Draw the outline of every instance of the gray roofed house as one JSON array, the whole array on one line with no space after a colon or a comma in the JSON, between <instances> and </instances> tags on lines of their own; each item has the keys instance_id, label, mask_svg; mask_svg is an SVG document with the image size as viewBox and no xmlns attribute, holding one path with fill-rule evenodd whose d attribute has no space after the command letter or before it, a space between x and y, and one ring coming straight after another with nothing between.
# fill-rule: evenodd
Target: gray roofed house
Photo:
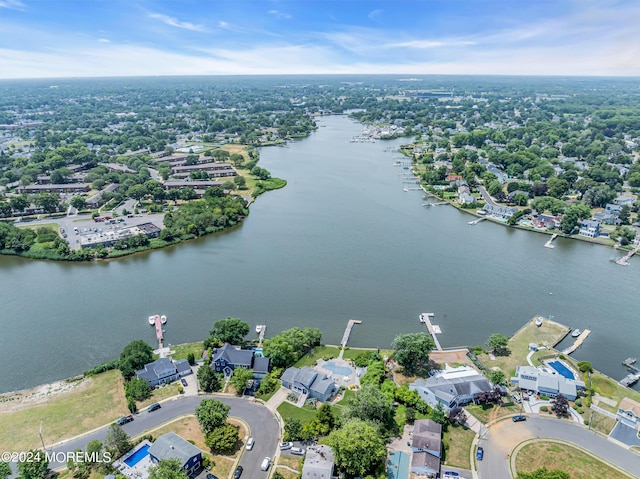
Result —
<instances>
[{"instance_id":1,"label":"gray roofed house","mask_svg":"<svg viewBox=\"0 0 640 479\"><path fill-rule=\"evenodd\" d=\"M411 466L411 472L419 475L423 475L429 477L438 477L440 470L440 462L442 450L442 426L439 424L429 419L415 421L411 445L412 449Z\"/></svg>"},{"instance_id":2,"label":"gray roofed house","mask_svg":"<svg viewBox=\"0 0 640 479\"><path fill-rule=\"evenodd\" d=\"M338 389L334 382L324 374L317 371L307 366L301 368L290 367L286 370L281 377L282 385L287 388L295 392L306 394L310 397L315 398L321 401L327 401Z\"/></svg>"},{"instance_id":3,"label":"gray roofed house","mask_svg":"<svg viewBox=\"0 0 640 479\"><path fill-rule=\"evenodd\" d=\"M509 218L519 211L519 208L503 206L496 204L490 204L488 203L483 206L483 210L488 214L498 217L503 218Z\"/></svg>"},{"instance_id":4,"label":"gray roofed house","mask_svg":"<svg viewBox=\"0 0 640 479\"><path fill-rule=\"evenodd\" d=\"M491 383L483 376L473 369L467 366L462 366L457 368L446 368L442 371L426 379L417 379L414 383L409 386L411 390L416 390L421 398L427 402L430 406L435 407L440 403L446 411L456 407L471 403L476 395L482 392L488 392L493 390Z\"/></svg>"},{"instance_id":5,"label":"gray roofed house","mask_svg":"<svg viewBox=\"0 0 640 479\"><path fill-rule=\"evenodd\" d=\"M334 461L334 455L332 450L329 446L323 445L316 445L307 448L303 466L301 479L330 479L333 477Z\"/></svg>"},{"instance_id":6,"label":"gray roofed house","mask_svg":"<svg viewBox=\"0 0 640 479\"><path fill-rule=\"evenodd\" d=\"M180 360L175 362L170 358L161 358L153 362L146 364L144 368L135 372L136 377L145 380L152 387L171 382L176 380L181 377L193 373L187 360Z\"/></svg>"},{"instance_id":7,"label":"gray roofed house","mask_svg":"<svg viewBox=\"0 0 640 479\"><path fill-rule=\"evenodd\" d=\"M211 367L217 372L221 372L228 376L232 375L235 368L240 367L248 369L253 369L254 374L254 378L259 379L263 377L270 370L270 359L256 355L254 350L244 350L238 347L235 347L229 344L226 344L220 348L215 349L212 354Z\"/></svg>"},{"instance_id":8,"label":"gray roofed house","mask_svg":"<svg viewBox=\"0 0 640 479\"><path fill-rule=\"evenodd\" d=\"M577 391L585 388L585 383L581 381L573 379L569 379L557 373L544 370L529 366L518 366L516 370L516 376L511 378L511 382L524 390L532 391L550 397L554 397L561 394L569 400L575 400L577 396Z\"/></svg>"},{"instance_id":9,"label":"gray roofed house","mask_svg":"<svg viewBox=\"0 0 640 479\"><path fill-rule=\"evenodd\" d=\"M173 432L170 432L157 438L155 442L148 449L149 455L151 456L152 462L156 463L165 459L177 459L182 463L182 468L186 471L188 475L192 475L200 468L202 460L202 451L195 446Z\"/></svg>"}]
</instances>

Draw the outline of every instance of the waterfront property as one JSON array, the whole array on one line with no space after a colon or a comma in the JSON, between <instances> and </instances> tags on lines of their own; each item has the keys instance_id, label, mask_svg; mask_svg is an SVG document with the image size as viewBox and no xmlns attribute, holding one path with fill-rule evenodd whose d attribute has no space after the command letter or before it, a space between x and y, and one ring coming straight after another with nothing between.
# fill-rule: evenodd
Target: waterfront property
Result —
<instances>
[{"instance_id":1,"label":"waterfront property","mask_svg":"<svg viewBox=\"0 0 640 479\"><path fill-rule=\"evenodd\" d=\"M254 379L260 379L268 373L270 368L270 359L257 354L255 350L245 350L225 343L221 348L214 349L211 363L211 367L217 372L222 373L226 376L231 376L236 368L253 369Z\"/></svg>"},{"instance_id":2,"label":"waterfront property","mask_svg":"<svg viewBox=\"0 0 640 479\"><path fill-rule=\"evenodd\" d=\"M301 479L330 479L333 477L334 461L334 457L333 450L327 445L308 446L302 470Z\"/></svg>"},{"instance_id":3,"label":"waterfront property","mask_svg":"<svg viewBox=\"0 0 640 479\"><path fill-rule=\"evenodd\" d=\"M282 385L292 391L308 397L314 398L324 402L328 401L333 395L337 392L338 388L332 379L321 373L307 366L301 368L290 367L286 370L281 377Z\"/></svg>"},{"instance_id":4,"label":"waterfront property","mask_svg":"<svg viewBox=\"0 0 640 479\"><path fill-rule=\"evenodd\" d=\"M182 360L174 361L170 358L161 358L153 362L145 365L144 368L135 372L136 377L143 379L152 387L172 382L186 375L192 374L191 368L187 360Z\"/></svg>"},{"instance_id":5,"label":"waterfront property","mask_svg":"<svg viewBox=\"0 0 640 479\"><path fill-rule=\"evenodd\" d=\"M554 371L547 368L537 368L530 366L518 366L516 369L516 376L511 378L511 382L523 390L531 391L537 394L544 395L550 397L555 397L560 394L570 400L576 400L578 391L585 388L585 383L581 381L568 378Z\"/></svg>"},{"instance_id":6,"label":"waterfront property","mask_svg":"<svg viewBox=\"0 0 640 479\"><path fill-rule=\"evenodd\" d=\"M593 238L600 236L600 222L596 220L583 220L580 224L579 235L581 236Z\"/></svg>"},{"instance_id":7,"label":"waterfront property","mask_svg":"<svg viewBox=\"0 0 640 479\"><path fill-rule=\"evenodd\" d=\"M462 366L455 368L451 368L446 365L444 370L435 374L427 379L417 379L414 383L409 386L411 390L416 390L422 399L426 401L431 407L436 407L439 403L448 411L456 407L462 406L471 403L476 395L483 392L489 392L493 390L491 383L474 369L468 366Z\"/></svg>"},{"instance_id":8,"label":"waterfront property","mask_svg":"<svg viewBox=\"0 0 640 479\"><path fill-rule=\"evenodd\" d=\"M488 203L483 206L483 210L488 214L500 218L505 219L509 218L519 211L518 208L512 207L503 206L496 204L490 204Z\"/></svg>"},{"instance_id":9,"label":"waterfront property","mask_svg":"<svg viewBox=\"0 0 640 479\"><path fill-rule=\"evenodd\" d=\"M94 232L80 235L80 244L81 248L89 248L96 247L101 245L107 247L112 246L120 240L131 238L140 234L144 235L148 238L154 238L159 236L161 229L151 222L146 222L138 225L126 227L121 229Z\"/></svg>"},{"instance_id":10,"label":"waterfront property","mask_svg":"<svg viewBox=\"0 0 640 479\"><path fill-rule=\"evenodd\" d=\"M618 420L623 424L636 430L640 430L640 403L629 398L624 397L620 402L617 414Z\"/></svg>"},{"instance_id":11,"label":"waterfront property","mask_svg":"<svg viewBox=\"0 0 640 479\"><path fill-rule=\"evenodd\" d=\"M415 421L411 444L412 451L411 460L411 472L418 475L432 478L439 477L442 446L442 425L429 419L424 419Z\"/></svg>"}]
</instances>

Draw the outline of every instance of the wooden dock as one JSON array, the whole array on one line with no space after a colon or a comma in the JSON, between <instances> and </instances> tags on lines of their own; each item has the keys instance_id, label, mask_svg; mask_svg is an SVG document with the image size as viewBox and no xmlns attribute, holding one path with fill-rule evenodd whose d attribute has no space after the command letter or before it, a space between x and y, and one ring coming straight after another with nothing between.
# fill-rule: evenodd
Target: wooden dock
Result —
<instances>
[{"instance_id":1,"label":"wooden dock","mask_svg":"<svg viewBox=\"0 0 640 479\"><path fill-rule=\"evenodd\" d=\"M578 336L573 345L566 349L561 352L564 354L569 355L571 354L581 346L591 332L590 330L586 329Z\"/></svg>"},{"instance_id":2,"label":"wooden dock","mask_svg":"<svg viewBox=\"0 0 640 479\"><path fill-rule=\"evenodd\" d=\"M437 350L442 352L442 348L437 338L437 334L441 334L441 330L439 326L431 324L434 317L434 313L422 313L419 317L420 322L426 324L427 330L432 337L434 341Z\"/></svg>"},{"instance_id":3,"label":"wooden dock","mask_svg":"<svg viewBox=\"0 0 640 479\"><path fill-rule=\"evenodd\" d=\"M482 221L488 219L485 217L480 217L482 218L478 218L475 220L469 221L468 224L471 225L475 225Z\"/></svg>"},{"instance_id":4,"label":"wooden dock","mask_svg":"<svg viewBox=\"0 0 640 479\"><path fill-rule=\"evenodd\" d=\"M346 347L348 340L352 330L353 326L357 324L361 324L363 322L360 320L353 320L353 319L348 321L348 324L343 335L343 337L341 343L342 348Z\"/></svg>"},{"instance_id":5,"label":"wooden dock","mask_svg":"<svg viewBox=\"0 0 640 479\"><path fill-rule=\"evenodd\" d=\"M155 315L154 319L154 323L156 335L158 342L158 349L163 349L163 338L164 340L163 334L164 334L163 330L163 326L161 320L161 316L159 315Z\"/></svg>"},{"instance_id":6,"label":"wooden dock","mask_svg":"<svg viewBox=\"0 0 640 479\"><path fill-rule=\"evenodd\" d=\"M558 234L553 234L551 238L544 244L544 247L549 248L555 248L555 246L553 243L553 242L558 236Z\"/></svg>"},{"instance_id":7,"label":"wooden dock","mask_svg":"<svg viewBox=\"0 0 640 479\"><path fill-rule=\"evenodd\" d=\"M259 325L257 326L256 327L256 331L257 331L259 335L259 339L258 346L261 347L262 345L267 327L266 325Z\"/></svg>"},{"instance_id":8,"label":"wooden dock","mask_svg":"<svg viewBox=\"0 0 640 479\"><path fill-rule=\"evenodd\" d=\"M629 265L629 261L628 261L638 250L638 248L636 248L623 257L616 260L616 264L625 266Z\"/></svg>"}]
</instances>

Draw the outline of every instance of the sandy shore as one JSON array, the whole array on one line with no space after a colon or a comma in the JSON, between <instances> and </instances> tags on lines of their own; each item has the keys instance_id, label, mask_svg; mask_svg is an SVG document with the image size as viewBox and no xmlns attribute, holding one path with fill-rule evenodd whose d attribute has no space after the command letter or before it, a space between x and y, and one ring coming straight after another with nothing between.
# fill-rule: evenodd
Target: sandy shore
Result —
<instances>
[{"instance_id":1,"label":"sandy shore","mask_svg":"<svg viewBox=\"0 0 640 479\"><path fill-rule=\"evenodd\" d=\"M91 382L91 378L69 378L71 379L62 380L28 389L0 394L0 414L14 412L37 404L46 402L70 392L83 389Z\"/></svg>"}]
</instances>

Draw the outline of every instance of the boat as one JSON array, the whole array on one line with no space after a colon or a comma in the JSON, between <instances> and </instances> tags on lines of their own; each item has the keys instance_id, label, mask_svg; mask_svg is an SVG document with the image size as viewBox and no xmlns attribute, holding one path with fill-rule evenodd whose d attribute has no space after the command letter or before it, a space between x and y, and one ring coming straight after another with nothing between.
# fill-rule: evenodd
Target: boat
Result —
<instances>
[{"instance_id":1,"label":"boat","mask_svg":"<svg viewBox=\"0 0 640 479\"><path fill-rule=\"evenodd\" d=\"M255 329L257 334L260 334L262 330L262 325L257 325Z\"/></svg>"},{"instance_id":2,"label":"boat","mask_svg":"<svg viewBox=\"0 0 640 479\"><path fill-rule=\"evenodd\" d=\"M574 329L571 334L571 336L575 338L576 337L580 336L581 332L579 329Z\"/></svg>"},{"instance_id":3,"label":"boat","mask_svg":"<svg viewBox=\"0 0 640 479\"><path fill-rule=\"evenodd\" d=\"M166 315L162 315L160 319L162 324L166 324L167 320L167 319Z\"/></svg>"},{"instance_id":4,"label":"boat","mask_svg":"<svg viewBox=\"0 0 640 479\"><path fill-rule=\"evenodd\" d=\"M543 319L539 317L539 318L536 319L535 323L537 327L541 327L543 323Z\"/></svg>"},{"instance_id":5,"label":"boat","mask_svg":"<svg viewBox=\"0 0 640 479\"><path fill-rule=\"evenodd\" d=\"M150 325L154 325L155 323L155 315L150 315L152 316L149 316L148 320Z\"/></svg>"}]
</instances>

